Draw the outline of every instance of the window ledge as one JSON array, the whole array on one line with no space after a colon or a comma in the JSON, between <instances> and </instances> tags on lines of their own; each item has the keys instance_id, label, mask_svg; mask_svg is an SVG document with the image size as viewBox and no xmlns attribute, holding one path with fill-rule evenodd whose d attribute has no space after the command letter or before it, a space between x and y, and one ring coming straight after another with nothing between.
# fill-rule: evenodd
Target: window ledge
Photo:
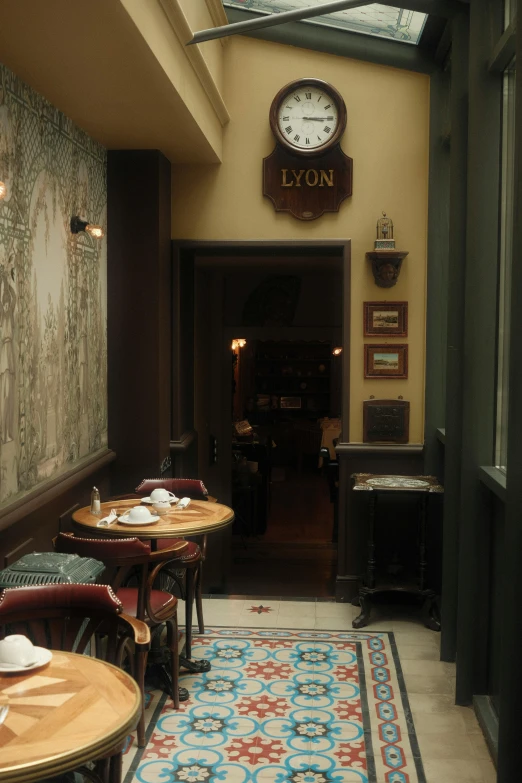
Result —
<instances>
[{"instance_id":1,"label":"window ledge","mask_svg":"<svg viewBox=\"0 0 522 783\"><path fill-rule=\"evenodd\" d=\"M499 498L502 502L506 502L506 474L498 468L490 466L481 466L479 469L479 480Z\"/></svg>"}]
</instances>

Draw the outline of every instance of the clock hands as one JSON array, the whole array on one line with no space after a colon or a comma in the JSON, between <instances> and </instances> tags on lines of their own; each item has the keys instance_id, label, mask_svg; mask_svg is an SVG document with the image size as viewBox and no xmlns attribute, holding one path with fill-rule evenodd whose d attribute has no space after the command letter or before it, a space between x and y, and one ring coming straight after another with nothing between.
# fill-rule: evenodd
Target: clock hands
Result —
<instances>
[{"instance_id":1,"label":"clock hands","mask_svg":"<svg viewBox=\"0 0 522 783\"><path fill-rule=\"evenodd\" d=\"M304 117L300 119L302 119L308 121L325 121L331 118L326 117Z\"/></svg>"}]
</instances>

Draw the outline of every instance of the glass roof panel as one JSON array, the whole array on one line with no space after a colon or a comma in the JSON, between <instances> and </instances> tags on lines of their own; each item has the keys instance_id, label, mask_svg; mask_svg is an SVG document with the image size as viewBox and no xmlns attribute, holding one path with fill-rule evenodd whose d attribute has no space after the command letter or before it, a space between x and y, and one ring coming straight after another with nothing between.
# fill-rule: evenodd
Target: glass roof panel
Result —
<instances>
[{"instance_id":1,"label":"glass roof panel","mask_svg":"<svg viewBox=\"0 0 522 783\"><path fill-rule=\"evenodd\" d=\"M391 7L376 3L359 8L336 12L321 16L317 16L305 21L312 24L332 27L375 36L389 38L406 43L417 44L419 40L427 18L426 14L403 9ZM268 14L277 13L323 4L332 0L223 0L223 5L233 8L242 8Z\"/></svg>"}]
</instances>

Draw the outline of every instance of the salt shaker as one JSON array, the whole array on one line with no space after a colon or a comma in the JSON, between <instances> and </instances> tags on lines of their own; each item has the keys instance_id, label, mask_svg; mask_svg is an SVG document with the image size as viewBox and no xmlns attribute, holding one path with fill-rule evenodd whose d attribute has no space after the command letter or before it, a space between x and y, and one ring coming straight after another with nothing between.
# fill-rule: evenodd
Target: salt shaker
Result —
<instances>
[{"instance_id":1,"label":"salt shaker","mask_svg":"<svg viewBox=\"0 0 522 783\"><path fill-rule=\"evenodd\" d=\"M91 514L96 515L100 515L101 511L101 507L100 496L99 490L94 486L91 493Z\"/></svg>"}]
</instances>

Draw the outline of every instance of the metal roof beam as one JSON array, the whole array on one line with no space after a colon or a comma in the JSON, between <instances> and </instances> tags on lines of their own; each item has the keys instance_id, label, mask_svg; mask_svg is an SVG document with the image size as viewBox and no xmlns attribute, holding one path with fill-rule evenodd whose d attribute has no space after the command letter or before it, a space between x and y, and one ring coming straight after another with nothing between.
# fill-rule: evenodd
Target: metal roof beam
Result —
<instances>
[{"instance_id":1,"label":"metal roof beam","mask_svg":"<svg viewBox=\"0 0 522 783\"><path fill-rule=\"evenodd\" d=\"M364 6L371 4L374 0L333 0L333 2L305 8L300 8L285 12L265 15L259 18L209 29L197 32L187 45L199 43L236 34L244 34L269 27L276 26L288 22L298 21L316 16Z\"/></svg>"},{"instance_id":2,"label":"metal roof beam","mask_svg":"<svg viewBox=\"0 0 522 783\"><path fill-rule=\"evenodd\" d=\"M196 32L187 45L191 45L232 35L252 33L265 28L325 15L336 12L364 6L371 4L374 0L336 0L332 2L304 9L300 8L285 12L260 16L255 19L239 22ZM380 0L381 4L396 7L398 1L403 9L450 18L462 10L462 3L458 0Z\"/></svg>"}]
</instances>

